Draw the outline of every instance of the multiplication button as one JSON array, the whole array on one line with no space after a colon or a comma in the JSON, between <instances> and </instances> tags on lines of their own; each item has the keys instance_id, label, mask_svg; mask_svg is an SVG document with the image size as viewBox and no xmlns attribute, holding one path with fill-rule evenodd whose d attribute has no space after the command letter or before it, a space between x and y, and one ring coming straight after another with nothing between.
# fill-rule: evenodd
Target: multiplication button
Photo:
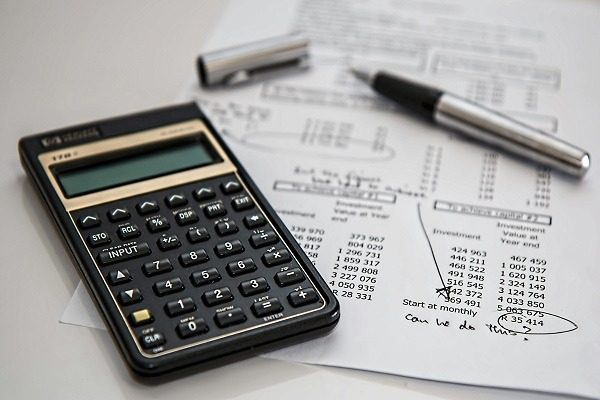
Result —
<instances>
[{"instance_id":1,"label":"multiplication button","mask_svg":"<svg viewBox=\"0 0 600 400\"><path fill-rule=\"evenodd\" d=\"M278 249L273 249L263 254L262 259L264 264L269 267L279 265L291 261L291 256L287 249L282 248Z\"/></svg>"}]
</instances>

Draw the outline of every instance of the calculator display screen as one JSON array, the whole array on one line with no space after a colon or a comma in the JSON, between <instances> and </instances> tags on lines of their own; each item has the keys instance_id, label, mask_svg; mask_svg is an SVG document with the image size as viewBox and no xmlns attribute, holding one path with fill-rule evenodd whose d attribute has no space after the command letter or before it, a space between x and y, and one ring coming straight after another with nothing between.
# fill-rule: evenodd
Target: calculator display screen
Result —
<instances>
[{"instance_id":1,"label":"calculator display screen","mask_svg":"<svg viewBox=\"0 0 600 400\"><path fill-rule=\"evenodd\" d=\"M136 152L108 160L97 159L94 163L79 167L55 170L54 172L67 198L73 197L143 180L219 162L220 160L206 143L196 140L170 145L157 149L148 149L142 152Z\"/></svg>"}]
</instances>

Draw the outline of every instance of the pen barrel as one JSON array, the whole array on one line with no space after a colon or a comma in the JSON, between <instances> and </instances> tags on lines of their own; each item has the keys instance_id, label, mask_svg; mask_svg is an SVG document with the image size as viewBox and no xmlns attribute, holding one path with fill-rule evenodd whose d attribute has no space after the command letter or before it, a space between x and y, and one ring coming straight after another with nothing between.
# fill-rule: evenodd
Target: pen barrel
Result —
<instances>
[{"instance_id":1,"label":"pen barrel","mask_svg":"<svg viewBox=\"0 0 600 400\"><path fill-rule=\"evenodd\" d=\"M551 167L571 175L582 177L590 167L590 156L586 151L570 144L545 132L530 127L504 115L448 93L444 93L438 100L434 113L434 120L439 124L460 132L475 139L503 149L516 155L521 156Z\"/></svg>"}]
</instances>

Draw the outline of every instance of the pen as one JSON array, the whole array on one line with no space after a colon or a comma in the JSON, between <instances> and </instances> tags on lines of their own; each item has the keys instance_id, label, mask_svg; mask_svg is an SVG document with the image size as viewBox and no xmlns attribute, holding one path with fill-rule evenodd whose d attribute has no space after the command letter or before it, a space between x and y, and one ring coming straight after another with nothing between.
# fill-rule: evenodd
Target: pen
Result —
<instances>
[{"instance_id":1,"label":"pen","mask_svg":"<svg viewBox=\"0 0 600 400\"><path fill-rule=\"evenodd\" d=\"M359 79L366 82L378 93L417 113L435 123L450 128L470 137L517 155L551 167L574 176L582 177L590 167L590 154L584 150L540 130L531 127L490 109L437 88L428 86L381 71L372 71L352 67L351 71Z\"/></svg>"}]
</instances>

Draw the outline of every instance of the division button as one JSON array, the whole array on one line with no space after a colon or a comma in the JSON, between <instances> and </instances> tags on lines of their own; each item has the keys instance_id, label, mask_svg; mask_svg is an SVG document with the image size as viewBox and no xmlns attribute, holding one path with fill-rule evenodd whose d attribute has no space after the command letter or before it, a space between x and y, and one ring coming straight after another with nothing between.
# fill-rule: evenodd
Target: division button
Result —
<instances>
[{"instance_id":1,"label":"division button","mask_svg":"<svg viewBox=\"0 0 600 400\"><path fill-rule=\"evenodd\" d=\"M180 291L184 289L184 286L180 278L176 277L168 280L156 282L153 286L153 290L158 296L162 296Z\"/></svg>"},{"instance_id":2,"label":"division button","mask_svg":"<svg viewBox=\"0 0 600 400\"><path fill-rule=\"evenodd\" d=\"M269 290L270 288L265 278L261 277L242 282L239 286L239 289L243 296L249 296L265 292Z\"/></svg>"},{"instance_id":3,"label":"division button","mask_svg":"<svg viewBox=\"0 0 600 400\"><path fill-rule=\"evenodd\" d=\"M136 205L136 208L139 214L144 215L146 215L155 212L159 210L159 206L157 202L152 200L148 200L140 203Z\"/></svg>"},{"instance_id":4,"label":"division button","mask_svg":"<svg viewBox=\"0 0 600 400\"><path fill-rule=\"evenodd\" d=\"M270 230L266 230L259 233L253 234L250 238L250 243L254 248L258 248L277 243L279 239L277 235L274 231Z\"/></svg>"},{"instance_id":5,"label":"division button","mask_svg":"<svg viewBox=\"0 0 600 400\"><path fill-rule=\"evenodd\" d=\"M255 316L260 318L261 317L267 316L281 311L283 308L280 302L277 298L272 298L267 300L259 302L254 303L251 308Z\"/></svg>"},{"instance_id":6,"label":"division button","mask_svg":"<svg viewBox=\"0 0 600 400\"><path fill-rule=\"evenodd\" d=\"M290 285L301 282L305 280L305 276L299 268L294 268L289 270L280 272L275 275L275 279L278 285L282 287Z\"/></svg>"},{"instance_id":7,"label":"division button","mask_svg":"<svg viewBox=\"0 0 600 400\"><path fill-rule=\"evenodd\" d=\"M246 317L241 308L237 307L230 310L219 312L216 313L214 318L218 326L222 328L233 325L237 324L242 323L246 321Z\"/></svg>"},{"instance_id":8,"label":"division button","mask_svg":"<svg viewBox=\"0 0 600 400\"><path fill-rule=\"evenodd\" d=\"M246 195L232 199L231 204L234 210L237 211L241 211L246 210L251 208L255 205L254 204L252 200L249 196Z\"/></svg>"},{"instance_id":9,"label":"division button","mask_svg":"<svg viewBox=\"0 0 600 400\"><path fill-rule=\"evenodd\" d=\"M175 218L178 224L181 225L186 225L197 222L199 218L195 211L190 209L186 209L188 210L183 210L178 212L175 214Z\"/></svg>"},{"instance_id":10,"label":"division button","mask_svg":"<svg viewBox=\"0 0 600 400\"><path fill-rule=\"evenodd\" d=\"M204 270L193 272L190 278L194 286L200 286L205 285L216 282L221 280L221 276L216 268L209 268Z\"/></svg>"},{"instance_id":11,"label":"division button","mask_svg":"<svg viewBox=\"0 0 600 400\"><path fill-rule=\"evenodd\" d=\"M217 289L216 289L205 292L202 296L204 303L208 306L212 306L228 302L233 300L233 295L228 287L222 287Z\"/></svg>"},{"instance_id":12,"label":"division button","mask_svg":"<svg viewBox=\"0 0 600 400\"><path fill-rule=\"evenodd\" d=\"M127 223L119 226L117 232L119 237L123 240L129 239L137 237L141 235L141 231L139 229L136 224Z\"/></svg>"},{"instance_id":13,"label":"division button","mask_svg":"<svg viewBox=\"0 0 600 400\"><path fill-rule=\"evenodd\" d=\"M183 253L179 256L179 260L182 266L187 267L203 263L209 260L209 257L204 249L199 249L197 250L191 251Z\"/></svg>"},{"instance_id":14,"label":"division button","mask_svg":"<svg viewBox=\"0 0 600 400\"><path fill-rule=\"evenodd\" d=\"M101 221L97 214L90 214L80 217L78 220L78 224L80 228L84 229L88 229L94 227L96 227L100 225Z\"/></svg>"},{"instance_id":15,"label":"division button","mask_svg":"<svg viewBox=\"0 0 600 400\"><path fill-rule=\"evenodd\" d=\"M168 221L165 217L161 216L157 216L151 218L147 220L147 226L150 231L150 232L154 233L166 230L170 228L170 225Z\"/></svg>"},{"instance_id":16,"label":"division button","mask_svg":"<svg viewBox=\"0 0 600 400\"><path fill-rule=\"evenodd\" d=\"M143 348L147 349L151 349L163 345L166 341L164 335L158 332L153 332L139 337L139 340Z\"/></svg>"},{"instance_id":17,"label":"division button","mask_svg":"<svg viewBox=\"0 0 600 400\"><path fill-rule=\"evenodd\" d=\"M186 235L190 243L196 243L204 241L210 239L210 235L206 229L204 228L193 227L188 229L188 231Z\"/></svg>"},{"instance_id":18,"label":"division button","mask_svg":"<svg viewBox=\"0 0 600 400\"><path fill-rule=\"evenodd\" d=\"M223 193L228 194L236 193L242 190L242 187L239 182L235 181L229 181L221 184L221 189Z\"/></svg>"},{"instance_id":19,"label":"division button","mask_svg":"<svg viewBox=\"0 0 600 400\"><path fill-rule=\"evenodd\" d=\"M228 219L223 221L219 222L215 225L215 228L217 232L220 236L223 236L235 233L239 230L237 226L233 220Z\"/></svg>"},{"instance_id":20,"label":"division button","mask_svg":"<svg viewBox=\"0 0 600 400\"><path fill-rule=\"evenodd\" d=\"M244 224L245 224L247 228L251 229L262 226L266 223L266 221L262 214L251 214L253 215L249 215L244 218Z\"/></svg>"},{"instance_id":21,"label":"division button","mask_svg":"<svg viewBox=\"0 0 600 400\"><path fill-rule=\"evenodd\" d=\"M139 243L109 250L103 251L98 254L98 261L103 265L107 265L116 263L150 254L150 249L147 243Z\"/></svg>"},{"instance_id":22,"label":"division button","mask_svg":"<svg viewBox=\"0 0 600 400\"><path fill-rule=\"evenodd\" d=\"M228 273L233 277L241 275L246 273L250 273L256 271L257 267L254 262L250 257L245 259L228 263L226 268Z\"/></svg>"},{"instance_id":23,"label":"division button","mask_svg":"<svg viewBox=\"0 0 600 400\"><path fill-rule=\"evenodd\" d=\"M216 253L219 257L225 257L233 254L237 254L243 252L244 248L242 244L239 240L234 240L221 243L217 244L214 249Z\"/></svg>"},{"instance_id":24,"label":"division button","mask_svg":"<svg viewBox=\"0 0 600 400\"><path fill-rule=\"evenodd\" d=\"M112 286L117 285L125 283L131 281L131 276L128 270L124 268L124 269L113 271L108 274L107 277L109 284L114 285Z\"/></svg>"},{"instance_id":25,"label":"division button","mask_svg":"<svg viewBox=\"0 0 600 400\"><path fill-rule=\"evenodd\" d=\"M202 201L214 198L217 195L211 187L201 187L193 192L194 197L199 201Z\"/></svg>"},{"instance_id":26,"label":"division button","mask_svg":"<svg viewBox=\"0 0 600 400\"><path fill-rule=\"evenodd\" d=\"M174 301L168 302L165 306L165 310L167 314L171 317L173 317L194 311L196 307L191 297L187 297Z\"/></svg>"},{"instance_id":27,"label":"division button","mask_svg":"<svg viewBox=\"0 0 600 400\"><path fill-rule=\"evenodd\" d=\"M117 296L121 305L125 306L136 303L137 303L143 300L140 290L136 288L132 289L131 289L119 292L118 296Z\"/></svg>"},{"instance_id":28,"label":"division button","mask_svg":"<svg viewBox=\"0 0 600 400\"><path fill-rule=\"evenodd\" d=\"M287 249L281 248L279 249L275 249L262 255L262 259L264 264L269 267L279 265L291 261L291 256Z\"/></svg>"},{"instance_id":29,"label":"division button","mask_svg":"<svg viewBox=\"0 0 600 400\"><path fill-rule=\"evenodd\" d=\"M224 215L228 212L227 211L221 201L218 201L211 204L206 205L203 209L203 211L207 218L213 218Z\"/></svg>"},{"instance_id":30,"label":"division button","mask_svg":"<svg viewBox=\"0 0 600 400\"><path fill-rule=\"evenodd\" d=\"M96 232L98 233L91 234L87 237L87 241L90 246L93 247L98 247L107 244L111 242L111 239L109 235L105 232Z\"/></svg>"},{"instance_id":31,"label":"division button","mask_svg":"<svg viewBox=\"0 0 600 400\"><path fill-rule=\"evenodd\" d=\"M157 241L157 244L162 251L167 251L181 246L181 242L176 234L162 234Z\"/></svg>"},{"instance_id":32,"label":"division button","mask_svg":"<svg viewBox=\"0 0 600 400\"><path fill-rule=\"evenodd\" d=\"M121 208L117 208L107 211L107 215L110 221L115 222L121 221L130 218L130 214L128 210L126 208L122 207Z\"/></svg>"},{"instance_id":33,"label":"division button","mask_svg":"<svg viewBox=\"0 0 600 400\"><path fill-rule=\"evenodd\" d=\"M152 276L160 274L173 270L173 267L169 259L165 258L163 259L157 260L150 262L145 263L142 267L143 272L147 276Z\"/></svg>"},{"instance_id":34,"label":"division button","mask_svg":"<svg viewBox=\"0 0 600 400\"><path fill-rule=\"evenodd\" d=\"M299 307L305 305L314 303L318 301L318 296L315 290L311 288L291 292L288 296L288 300L293 307Z\"/></svg>"},{"instance_id":35,"label":"division button","mask_svg":"<svg viewBox=\"0 0 600 400\"><path fill-rule=\"evenodd\" d=\"M183 194L178 193L176 194L169 195L165 198L165 202L169 208L179 207L187 204L188 202L187 200Z\"/></svg>"},{"instance_id":36,"label":"division button","mask_svg":"<svg viewBox=\"0 0 600 400\"><path fill-rule=\"evenodd\" d=\"M151 313L148 309L143 309L132 312L129 316L129 320L133 326L138 326L143 325L149 323L151 323L154 319Z\"/></svg>"},{"instance_id":37,"label":"division button","mask_svg":"<svg viewBox=\"0 0 600 400\"><path fill-rule=\"evenodd\" d=\"M188 338L202 334L208 332L209 328L204 319L200 318L178 324L176 329L179 336L183 339Z\"/></svg>"}]
</instances>

